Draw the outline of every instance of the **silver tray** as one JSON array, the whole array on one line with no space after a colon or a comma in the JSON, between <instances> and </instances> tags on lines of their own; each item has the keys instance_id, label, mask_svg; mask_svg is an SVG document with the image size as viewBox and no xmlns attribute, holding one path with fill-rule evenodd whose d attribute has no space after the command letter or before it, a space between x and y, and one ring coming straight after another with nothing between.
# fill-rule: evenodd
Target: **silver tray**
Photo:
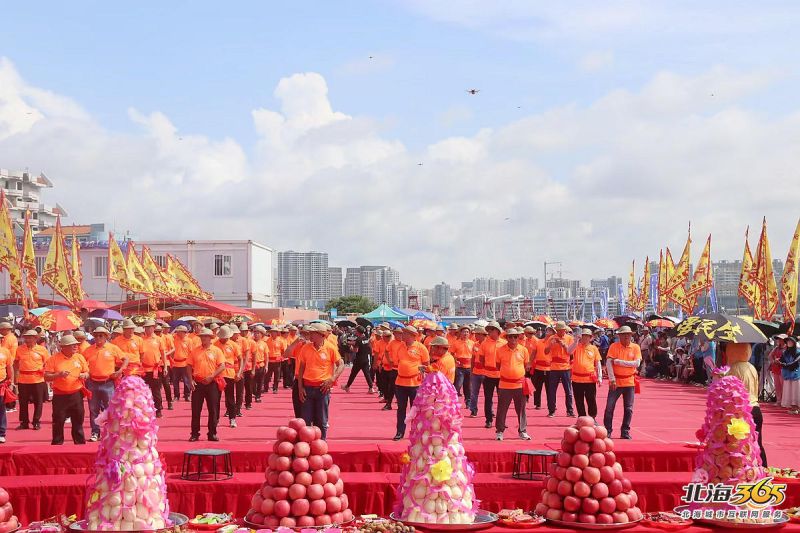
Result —
<instances>
[{"instance_id":1,"label":"silver tray","mask_svg":"<svg viewBox=\"0 0 800 533\"><path fill-rule=\"evenodd\" d=\"M321 531L327 529L337 527L347 526L355 521L355 517L349 521L338 524L334 524L319 526L294 526L296 527L278 526L281 527L286 527L294 531L300 531L306 529L312 529ZM255 530L265 529L267 526L252 523L245 519L243 519L243 523L248 527Z\"/></svg>"},{"instance_id":2,"label":"silver tray","mask_svg":"<svg viewBox=\"0 0 800 533\"><path fill-rule=\"evenodd\" d=\"M789 517L784 514L782 519L767 523L751 523L737 522L725 519L691 518L696 523L700 523L720 528L731 529L758 529L762 530L767 529L776 529L784 527L790 521ZM684 509L686 506L676 507L675 512L680 515L680 511Z\"/></svg>"},{"instance_id":3,"label":"silver tray","mask_svg":"<svg viewBox=\"0 0 800 533\"><path fill-rule=\"evenodd\" d=\"M471 524L446 524L424 523L401 520L391 513L389 519L400 522L408 526L412 526L418 529L422 529L430 531L471 531L489 528L499 519L497 514L482 510L476 511L475 521Z\"/></svg>"},{"instance_id":4,"label":"silver tray","mask_svg":"<svg viewBox=\"0 0 800 533\"><path fill-rule=\"evenodd\" d=\"M172 526L167 527L156 530L143 530L149 533L155 532L158 533L176 532L185 531L189 520L187 516L179 513L169 513L169 519L173 522ZM87 520L81 520L71 523L68 530L72 531L86 533L108 533L108 531L101 531L97 532L92 530L87 529ZM129 532L132 533L140 533L138 532Z\"/></svg>"},{"instance_id":5,"label":"silver tray","mask_svg":"<svg viewBox=\"0 0 800 533\"><path fill-rule=\"evenodd\" d=\"M601 524L594 524L575 522L568 522L557 520L547 519L547 522L557 526L579 530L605 530L609 531L618 530L622 530L632 528L638 525L643 519L625 523Z\"/></svg>"}]
</instances>

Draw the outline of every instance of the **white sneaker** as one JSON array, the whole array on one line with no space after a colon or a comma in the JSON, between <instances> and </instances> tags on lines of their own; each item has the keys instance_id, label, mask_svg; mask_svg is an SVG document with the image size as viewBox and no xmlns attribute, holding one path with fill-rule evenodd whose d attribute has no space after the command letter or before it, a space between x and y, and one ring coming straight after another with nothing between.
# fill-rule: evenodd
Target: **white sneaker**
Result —
<instances>
[{"instance_id":1,"label":"white sneaker","mask_svg":"<svg viewBox=\"0 0 800 533\"><path fill-rule=\"evenodd\" d=\"M6 442L6 438L4 437L0 437L0 444L4 443Z\"/></svg>"},{"instance_id":2,"label":"white sneaker","mask_svg":"<svg viewBox=\"0 0 800 533\"><path fill-rule=\"evenodd\" d=\"M501 432L497 432L496 435L496 440L499 441L503 441L503 433Z\"/></svg>"},{"instance_id":3,"label":"white sneaker","mask_svg":"<svg viewBox=\"0 0 800 533\"><path fill-rule=\"evenodd\" d=\"M525 432L521 432L519 435L520 439L525 440L531 440L531 437Z\"/></svg>"},{"instance_id":4,"label":"white sneaker","mask_svg":"<svg viewBox=\"0 0 800 533\"><path fill-rule=\"evenodd\" d=\"M230 427L232 428L236 428L237 426L236 420L235 419L231 419L230 422Z\"/></svg>"},{"instance_id":5,"label":"white sneaker","mask_svg":"<svg viewBox=\"0 0 800 533\"><path fill-rule=\"evenodd\" d=\"M66 424L64 425L71 425L71 418L66 418L64 423Z\"/></svg>"}]
</instances>

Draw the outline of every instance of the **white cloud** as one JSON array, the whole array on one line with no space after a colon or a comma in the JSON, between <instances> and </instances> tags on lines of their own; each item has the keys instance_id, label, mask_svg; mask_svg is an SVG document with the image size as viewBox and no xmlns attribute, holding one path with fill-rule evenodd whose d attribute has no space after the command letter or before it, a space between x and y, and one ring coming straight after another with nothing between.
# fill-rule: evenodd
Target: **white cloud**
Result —
<instances>
[{"instance_id":1,"label":"white cloud","mask_svg":"<svg viewBox=\"0 0 800 533\"><path fill-rule=\"evenodd\" d=\"M592 73L603 70L613 65L614 61L614 56L613 52L607 51L594 51L585 55L579 62L579 66L583 71Z\"/></svg>"},{"instance_id":2,"label":"white cloud","mask_svg":"<svg viewBox=\"0 0 800 533\"><path fill-rule=\"evenodd\" d=\"M251 114L258 141L246 149L236 140L183 131L163 113L130 110L128 116L141 130L131 135L105 129L75 102L24 82L8 60L1 60L0 71L0 162L5 167L47 172L57 187L47 194L66 207L75 222L105 221L146 238L250 238L280 248L329 250L333 265L389 264L398 269L405 281L424 286L444 279L453 282L479 275L539 275L543 260L561 260L570 275L583 278L625 273L632 258L656 257L661 246L681 247L687 221L692 220L697 241L713 231L715 258L739 258L745 224L756 225L764 213L769 216L774 257L783 256L800 206L800 181L793 172L800 167L800 109L777 117L750 111L745 103L776 80L772 74L715 68L695 76L661 72L640 88L619 88L585 106L567 104L466 136L443 138L413 153L399 140L388 138L374 119L337 112L329 100L326 80L317 73L296 74L281 80L275 91L279 109L256 108Z\"/></svg>"}]
</instances>

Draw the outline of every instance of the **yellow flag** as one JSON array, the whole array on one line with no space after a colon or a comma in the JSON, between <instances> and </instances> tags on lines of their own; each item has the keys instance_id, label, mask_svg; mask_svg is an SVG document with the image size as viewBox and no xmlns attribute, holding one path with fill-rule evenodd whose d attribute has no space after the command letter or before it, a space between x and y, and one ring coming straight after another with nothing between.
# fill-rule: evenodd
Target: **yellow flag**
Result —
<instances>
[{"instance_id":1,"label":"yellow flag","mask_svg":"<svg viewBox=\"0 0 800 533\"><path fill-rule=\"evenodd\" d=\"M108 268L107 275L108 281L116 281L123 289L132 290L131 284L129 281L129 275L125 258L118 244L114 238L113 233L109 233L108 260Z\"/></svg>"},{"instance_id":2,"label":"yellow flag","mask_svg":"<svg viewBox=\"0 0 800 533\"><path fill-rule=\"evenodd\" d=\"M639 303L639 295L637 291L635 275L635 259L632 263L632 269L629 277L628 290L628 297L627 306L633 311L638 311Z\"/></svg>"},{"instance_id":3,"label":"yellow flag","mask_svg":"<svg viewBox=\"0 0 800 533\"><path fill-rule=\"evenodd\" d=\"M8 208L6 204L4 191L0 191L0 272L3 268L8 269L11 293L22 298L25 305L22 274L20 268L16 240Z\"/></svg>"},{"instance_id":4,"label":"yellow flag","mask_svg":"<svg viewBox=\"0 0 800 533\"><path fill-rule=\"evenodd\" d=\"M800 219L798 221L795 232L788 252L786 261L781 279L781 297L783 309L783 320L794 323L797 305L798 279L798 252L800 252Z\"/></svg>"},{"instance_id":5,"label":"yellow flag","mask_svg":"<svg viewBox=\"0 0 800 533\"><path fill-rule=\"evenodd\" d=\"M127 269L132 291L150 296L154 294L153 286L136 253L134 241L129 241L127 253Z\"/></svg>"},{"instance_id":6,"label":"yellow flag","mask_svg":"<svg viewBox=\"0 0 800 533\"><path fill-rule=\"evenodd\" d=\"M739 283L738 293L747 301L749 306L755 308L756 302L760 300L760 294L758 286L755 282L755 263L749 245L749 225L745 237L745 243L742 262L742 266Z\"/></svg>"},{"instance_id":7,"label":"yellow flag","mask_svg":"<svg viewBox=\"0 0 800 533\"><path fill-rule=\"evenodd\" d=\"M678 305L687 313L692 313L693 307L686 297L686 282L688 278L689 271L691 240L691 229L690 227L686 243L680 259L677 265L675 265L673 271L669 277L669 281L667 287L667 297ZM667 267L671 266L668 263Z\"/></svg>"},{"instance_id":8,"label":"yellow flag","mask_svg":"<svg viewBox=\"0 0 800 533\"><path fill-rule=\"evenodd\" d=\"M25 284L28 290L29 296L28 304L33 307L37 306L38 299L37 274L35 260L35 251L32 238L32 230L30 224L30 213L26 211L22 247L22 254L20 260L20 264L21 270L25 277Z\"/></svg>"},{"instance_id":9,"label":"yellow flag","mask_svg":"<svg viewBox=\"0 0 800 533\"><path fill-rule=\"evenodd\" d=\"M773 270L772 258L767 233L766 219L764 218L762 226L762 231L756 253L755 282L759 285L760 299L759 305L757 305L758 311L754 310L754 318L758 319L771 320L777 309L778 301L778 292Z\"/></svg>"},{"instance_id":10,"label":"yellow flag","mask_svg":"<svg viewBox=\"0 0 800 533\"><path fill-rule=\"evenodd\" d=\"M57 219L55 232L52 237L41 276L42 283L51 287L70 304L72 304L72 286L71 275L65 252L62 229L59 216Z\"/></svg>"},{"instance_id":11,"label":"yellow flag","mask_svg":"<svg viewBox=\"0 0 800 533\"><path fill-rule=\"evenodd\" d=\"M83 300L85 294L82 288L82 278L80 254L80 245L74 231L73 232L71 246L71 279L72 298L70 302L74 304Z\"/></svg>"},{"instance_id":12,"label":"yellow flag","mask_svg":"<svg viewBox=\"0 0 800 533\"><path fill-rule=\"evenodd\" d=\"M141 264L150 282L153 289L153 294L164 297L171 296L163 276L159 267L153 258L148 248L145 245L142 249L142 260Z\"/></svg>"},{"instance_id":13,"label":"yellow flag","mask_svg":"<svg viewBox=\"0 0 800 533\"><path fill-rule=\"evenodd\" d=\"M180 261L168 254L167 259L167 273L180 287L180 295L186 297L207 300L211 299L212 295L204 291L199 284Z\"/></svg>"},{"instance_id":14,"label":"yellow flag","mask_svg":"<svg viewBox=\"0 0 800 533\"><path fill-rule=\"evenodd\" d=\"M639 290L638 297L636 304L636 311L644 312L646 309L650 293L650 272L649 255L646 259L644 269L643 276L640 283L641 289Z\"/></svg>"},{"instance_id":15,"label":"yellow flag","mask_svg":"<svg viewBox=\"0 0 800 533\"><path fill-rule=\"evenodd\" d=\"M710 257L711 235L709 235L697 266L694 272L692 280L686 293L687 297L693 298L695 302L699 294L706 290L710 290L713 280L711 261Z\"/></svg>"}]
</instances>

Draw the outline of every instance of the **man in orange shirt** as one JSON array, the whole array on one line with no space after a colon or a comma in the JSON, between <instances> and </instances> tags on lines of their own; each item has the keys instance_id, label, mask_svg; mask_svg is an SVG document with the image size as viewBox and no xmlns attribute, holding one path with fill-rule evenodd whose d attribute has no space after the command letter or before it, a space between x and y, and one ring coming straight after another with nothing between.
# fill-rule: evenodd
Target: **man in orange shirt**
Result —
<instances>
[{"instance_id":1,"label":"man in orange shirt","mask_svg":"<svg viewBox=\"0 0 800 533\"><path fill-rule=\"evenodd\" d=\"M482 368L482 376L483 374L482 386L484 394L484 402L485 428L492 428L494 417L494 394L499 384L500 375L499 368L499 363L496 358L497 350L507 342L500 338L501 332L500 326L495 320L486 325L486 329L488 338L484 340L479 349L478 355L479 363Z\"/></svg>"},{"instance_id":2,"label":"man in orange shirt","mask_svg":"<svg viewBox=\"0 0 800 533\"><path fill-rule=\"evenodd\" d=\"M524 440L532 439L527 433L527 420L525 408L526 401L523 390L523 386L530 359L527 349L518 341L522 331L515 328L510 328L504 333L507 343L497 348L496 357L500 375L498 389L498 404L496 424L496 440L502 441L509 407L513 401L518 420L519 437Z\"/></svg>"},{"instance_id":3,"label":"man in orange shirt","mask_svg":"<svg viewBox=\"0 0 800 533\"><path fill-rule=\"evenodd\" d=\"M535 351L529 351L531 357L534 361L532 365L533 369L532 382L534 389L534 406L537 410L541 408L541 402L542 390L545 389L545 394L549 395L547 388L548 377L550 369L551 361L549 354L545 354L546 342L555 332L551 326L545 328L544 338L540 339L536 338ZM526 336L528 335L526 330Z\"/></svg>"},{"instance_id":4,"label":"man in orange shirt","mask_svg":"<svg viewBox=\"0 0 800 533\"><path fill-rule=\"evenodd\" d=\"M5 388L9 387L12 391L16 390L17 386L14 381L14 359L5 347L0 346L0 392L4 392ZM6 442L7 418L5 405L0 402L0 444Z\"/></svg>"},{"instance_id":5,"label":"man in orange shirt","mask_svg":"<svg viewBox=\"0 0 800 533\"><path fill-rule=\"evenodd\" d=\"M609 389L604 416L604 425L608 432L609 438L612 434L614 410L618 399L622 395L624 404L624 412L621 433L621 439L631 439L630 428L633 414L635 385L635 375L642 359L640 347L632 341L632 330L627 326L622 326L617 332L618 341L612 344L609 348L606 359L606 365L609 382Z\"/></svg>"},{"instance_id":6,"label":"man in orange shirt","mask_svg":"<svg viewBox=\"0 0 800 533\"><path fill-rule=\"evenodd\" d=\"M571 374L572 384L578 416L588 415L595 419L597 413L596 396L597 384L602 381L601 356L597 347L592 344L593 332L588 329L582 329L579 341L577 337L568 351L572 357L572 369Z\"/></svg>"},{"instance_id":7,"label":"man in orange shirt","mask_svg":"<svg viewBox=\"0 0 800 533\"><path fill-rule=\"evenodd\" d=\"M236 408L236 398L235 393L236 383L241 380L242 362L241 353L236 345L230 340L232 336L230 329L226 326L222 326L218 330L215 344L222 352L224 356L225 366L223 375L225 382L225 401L226 411L224 415L229 419L229 424L231 428L237 427L236 419L237 415Z\"/></svg>"},{"instance_id":8,"label":"man in orange shirt","mask_svg":"<svg viewBox=\"0 0 800 533\"><path fill-rule=\"evenodd\" d=\"M452 348L453 341L454 341L458 338L459 330L459 326L455 323L450 323L447 327L446 337Z\"/></svg>"},{"instance_id":9,"label":"man in orange shirt","mask_svg":"<svg viewBox=\"0 0 800 533\"><path fill-rule=\"evenodd\" d=\"M242 323L239 328L240 334L239 340L240 346L243 350L244 362L243 383L244 381L244 406L246 410L251 410L253 401L255 381L254 382L255 368L255 360L257 348L255 342L251 336L251 331L246 323Z\"/></svg>"},{"instance_id":10,"label":"man in orange shirt","mask_svg":"<svg viewBox=\"0 0 800 533\"><path fill-rule=\"evenodd\" d=\"M16 350L18 346L18 340L16 335L14 334L12 325L8 322L2 321L4 322L0 322L0 337L2 337L2 347L6 349L10 355L11 361L13 363L15 358ZM8 412L14 412L16 409L16 402L9 402L6 406Z\"/></svg>"},{"instance_id":11,"label":"man in orange shirt","mask_svg":"<svg viewBox=\"0 0 800 533\"><path fill-rule=\"evenodd\" d=\"M269 331L269 337L267 340L267 345L269 348L269 357L267 367L267 373L265 379L265 390L269 389L270 381L272 381L272 388L273 394L278 394L278 383L280 379L282 370L281 364L286 346L283 339L280 334L280 327L276 326Z\"/></svg>"},{"instance_id":12,"label":"man in orange shirt","mask_svg":"<svg viewBox=\"0 0 800 533\"><path fill-rule=\"evenodd\" d=\"M435 328L425 327L423 330L423 334L424 336L422 340L422 344L428 349L433 339L437 336Z\"/></svg>"},{"instance_id":13,"label":"man in orange shirt","mask_svg":"<svg viewBox=\"0 0 800 533\"><path fill-rule=\"evenodd\" d=\"M456 371L456 365L454 357L449 351L449 343L445 337L437 337L431 342L430 355L430 370L437 372L441 372L451 383L455 383Z\"/></svg>"},{"instance_id":14,"label":"man in orange shirt","mask_svg":"<svg viewBox=\"0 0 800 533\"><path fill-rule=\"evenodd\" d=\"M44 367L49 355L46 348L38 344L39 334L34 330L28 330L23 335L24 344L17 347L14 365L16 369L19 401L19 426L15 429L22 430L29 429L29 404L33 404L34 409L32 423L33 430L39 430L43 404L48 395L48 390L44 378Z\"/></svg>"},{"instance_id":15,"label":"man in orange shirt","mask_svg":"<svg viewBox=\"0 0 800 533\"><path fill-rule=\"evenodd\" d=\"M220 348L212 344L213 334L210 329L202 329L196 334L201 344L193 348L188 358L187 365L188 372L191 376L192 404L192 410L190 442L199 441L201 415L204 402L208 411L208 431L207 436L209 441L218 441L217 428L219 418L220 400L220 389L218 379L226 369L225 356Z\"/></svg>"},{"instance_id":16,"label":"man in orange shirt","mask_svg":"<svg viewBox=\"0 0 800 533\"><path fill-rule=\"evenodd\" d=\"M302 418L302 403L299 396L299 374L300 368L299 359L306 344L309 344L307 325L303 330L299 333L292 344L287 347L286 353L290 354L295 360L295 373L291 392L292 396L293 413L296 418ZM265 357L268 350L266 347L266 341L264 341L265 351ZM324 344L329 345L326 337ZM264 329L263 333L267 333Z\"/></svg>"},{"instance_id":17,"label":"man in orange shirt","mask_svg":"<svg viewBox=\"0 0 800 533\"><path fill-rule=\"evenodd\" d=\"M387 341L382 366L385 376L385 392L383 400L385 404L382 410L391 410L393 401L395 397L396 387L397 370L396 361L396 352L403 344L403 327L398 327L387 336Z\"/></svg>"},{"instance_id":18,"label":"man in orange shirt","mask_svg":"<svg viewBox=\"0 0 800 533\"><path fill-rule=\"evenodd\" d=\"M241 332L238 326L234 324L230 324L227 326L231 333L231 338L229 342L234 346L238 353L238 357L241 358L240 368L237 368L237 372L240 377L235 383L234 392L235 390L236 417L243 417L242 410L244 400L245 382L244 373L246 369L246 365L249 354L249 345L242 343L242 339Z\"/></svg>"},{"instance_id":19,"label":"man in orange shirt","mask_svg":"<svg viewBox=\"0 0 800 533\"><path fill-rule=\"evenodd\" d=\"M78 329L73 331L73 335L79 343L78 348L78 353L83 355L86 350L91 346L87 340L87 336L85 331Z\"/></svg>"},{"instance_id":20,"label":"man in orange shirt","mask_svg":"<svg viewBox=\"0 0 800 533\"><path fill-rule=\"evenodd\" d=\"M181 397L180 392L180 384L183 383L183 395L184 401L190 401L191 387L191 376L188 369L189 359L193 350L200 345L200 340L198 336L190 337L186 326L181 325L174 329L173 346L173 353L171 362L173 395L177 402Z\"/></svg>"},{"instance_id":21,"label":"man in orange shirt","mask_svg":"<svg viewBox=\"0 0 800 533\"><path fill-rule=\"evenodd\" d=\"M385 351L386 343L383 333L384 329L380 325L373 329L370 342L372 351L371 369L378 392L379 399L383 397L384 391L384 377L381 370L382 359Z\"/></svg>"},{"instance_id":22,"label":"man in orange shirt","mask_svg":"<svg viewBox=\"0 0 800 533\"><path fill-rule=\"evenodd\" d=\"M483 365L479 359L480 351L480 347L487 337L487 332L485 328L481 326L477 326L472 331L473 340L472 349L472 367L469 386L470 392L468 407L470 411L470 418L476 418L478 411L478 399L480 391L485 375Z\"/></svg>"},{"instance_id":23,"label":"man in orange shirt","mask_svg":"<svg viewBox=\"0 0 800 533\"><path fill-rule=\"evenodd\" d=\"M154 331L155 335L159 340L165 355L165 362L166 366L162 368L159 374L169 410L173 410L172 381L173 371L171 363L174 355L174 341L171 335L163 331L162 325L157 322Z\"/></svg>"},{"instance_id":24,"label":"man in orange shirt","mask_svg":"<svg viewBox=\"0 0 800 533\"><path fill-rule=\"evenodd\" d=\"M152 393L156 412L156 417L161 419L163 406L162 399L162 388L161 375L162 369L167 366L165 354L162 343L155 334L155 322L152 320L146 320L143 325L144 333L141 341L143 346L141 360L144 381L147 383Z\"/></svg>"},{"instance_id":25,"label":"man in orange shirt","mask_svg":"<svg viewBox=\"0 0 800 533\"><path fill-rule=\"evenodd\" d=\"M255 403L261 403L261 396L265 389L266 366L268 357L269 349L265 339L266 331L261 325L254 327L253 338L255 342L255 359L254 382L254 391Z\"/></svg>"},{"instance_id":26,"label":"man in orange shirt","mask_svg":"<svg viewBox=\"0 0 800 533\"><path fill-rule=\"evenodd\" d=\"M573 398L570 373L571 365L568 349L573 342L573 337L567 334L568 327L562 320L555 324L555 334L544 341L544 353L550 357L550 370L548 374L547 390L548 410L548 417L553 418L556 413L556 396L559 383L563 386L565 394L565 403L568 416L574 417L573 406Z\"/></svg>"},{"instance_id":27,"label":"man in orange shirt","mask_svg":"<svg viewBox=\"0 0 800 533\"><path fill-rule=\"evenodd\" d=\"M303 417L306 423L320 428L323 441L327 436L330 393L334 383L342 373L344 366L340 356L325 340L328 334L328 330L323 324L315 323L308 326L310 342L303 347L298 359L299 368L298 373L298 396L302 406Z\"/></svg>"},{"instance_id":28,"label":"man in orange shirt","mask_svg":"<svg viewBox=\"0 0 800 533\"><path fill-rule=\"evenodd\" d=\"M115 387L114 381L123 375L128 363L127 358L118 347L108 342L109 332L105 327L97 327L93 332L95 342L82 354L86 360L89 371L89 378L86 382L86 387L93 394L88 402L90 414L91 441L98 441L100 434L100 429L96 421L97 416L106 409L113 396Z\"/></svg>"},{"instance_id":29,"label":"man in orange shirt","mask_svg":"<svg viewBox=\"0 0 800 533\"><path fill-rule=\"evenodd\" d=\"M398 405L397 416L397 431L393 441L401 440L404 436L406 425L406 411L409 403L413 404L418 388L421 383L421 371L429 364L429 353L427 349L421 342L417 341L417 330L412 326L406 326L403 330L402 337L403 343L397 347L393 355L394 359L394 365L397 369L397 376L395 382L395 393Z\"/></svg>"},{"instance_id":30,"label":"man in orange shirt","mask_svg":"<svg viewBox=\"0 0 800 533\"><path fill-rule=\"evenodd\" d=\"M448 339L451 352L456 362L456 376L454 385L459 396L463 395L465 402L465 406L469 409L471 371L472 361L472 348L473 342L469 339L471 331L467 325L459 327L454 325L457 329L451 333L452 339Z\"/></svg>"},{"instance_id":31,"label":"man in orange shirt","mask_svg":"<svg viewBox=\"0 0 800 533\"><path fill-rule=\"evenodd\" d=\"M45 380L53 382L53 395L52 406L53 410L52 445L62 445L64 441L64 425L67 418L71 419L71 431L73 442L77 444L85 444L85 438L83 430L84 413L83 397L81 391L83 384L89 377L88 366L83 356L77 352L79 342L71 335L64 335L60 341L60 351L49 358L45 365Z\"/></svg>"},{"instance_id":32,"label":"man in orange shirt","mask_svg":"<svg viewBox=\"0 0 800 533\"><path fill-rule=\"evenodd\" d=\"M143 352L143 344L142 339L134 334L136 326L134 322L129 319L124 319L122 326L122 335L113 339L112 343L116 345L123 353L127 357L129 362L126 371L126 375L142 375L141 357Z\"/></svg>"}]
</instances>

